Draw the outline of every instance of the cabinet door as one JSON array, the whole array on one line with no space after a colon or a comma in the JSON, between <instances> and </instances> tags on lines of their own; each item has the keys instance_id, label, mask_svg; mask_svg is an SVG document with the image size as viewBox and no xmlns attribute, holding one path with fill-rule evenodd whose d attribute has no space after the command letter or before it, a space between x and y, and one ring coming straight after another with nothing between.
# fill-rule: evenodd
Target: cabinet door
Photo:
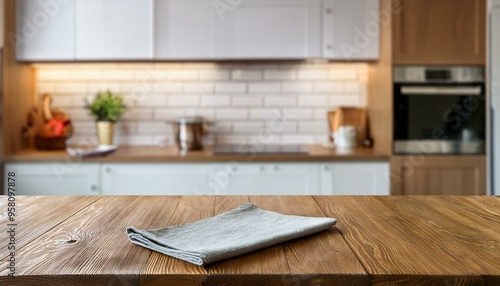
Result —
<instances>
[{"instance_id":1,"label":"cabinet door","mask_svg":"<svg viewBox=\"0 0 500 286\"><path fill-rule=\"evenodd\" d=\"M390 180L389 171L390 167L388 162L367 162L357 163L339 163L321 164L320 176L322 195L390 195Z\"/></svg>"},{"instance_id":2,"label":"cabinet door","mask_svg":"<svg viewBox=\"0 0 500 286\"><path fill-rule=\"evenodd\" d=\"M375 60L379 58L379 29L380 21L379 0L360 0L356 1L348 0L325 0L323 11L324 16L323 23L323 44L322 51L325 58L341 60Z\"/></svg>"},{"instance_id":3,"label":"cabinet door","mask_svg":"<svg viewBox=\"0 0 500 286\"><path fill-rule=\"evenodd\" d=\"M214 40L215 30L220 26L220 21L217 17L216 12L211 1L199 0L155 0L154 4L155 8L154 27L154 59L210 59L214 58L215 52L215 45Z\"/></svg>"},{"instance_id":4,"label":"cabinet door","mask_svg":"<svg viewBox=\"0 0 500 286\"><path fill-rule=\"evenodd\" d=\"M76 56L78 60L123 59L151 59L153 50L152 43L153 39L152 32L153 20L152 16L153 12L152 0L76 0Z\"/></svg>"},{"instance_id":5,"label":"cabinet door","mask_svg":"<svg viewBox=\"0 0 500 286\"><path fill-rule=\"evenodd\" d=\"M223 0L217 1L195 0L155 0L155 59L278 59L320 57L321 27L320 23L321 11L321 0L255 0L235 1Z\"/></svg>"},{"instance_id":6,"label":"cabinet door","mask_svg":"<svg viewBox=\"0 0 500 286\"><path fill-rule=\"evenodd\" d=\"M486 195L486 180L485 169L486 161L485 156L431 156L415 155L413 156L394 156L391 165L391 178L393 190L392 193L398 195Z\"/></svg>"},{"instance_id":7,"label":"cabinet door","mask_svg":"<svg viewBox=\"0 0 500 286\"><path fill-rule=\"evenodd\" d=\"M311 195L318 194L318 164L283 163L279 164L261 163L242 163L233 165L233 171L228 175L227 187L223 194L232 195Z\"/></svg>"},{"instance_id":8,"label":"cabinet door","mask_svg":"<svg viewBox=\"0 0 500 286\"><path fill-rule=\"evenodd\" d=\"M16 187L16 195L99 195L99 164L69 163L25 163L7 164L5 167L5 174L4 178L7 178L7 172L15 172Z\"/></svg>"},{"instance_id":9,"label":"cabinet door","mask_svg":"<svg viewBox=\"0 0 500 286\"><path fill-rule=\"evenodd\" d=\"M7 35L7 41L10 42L16 40L17 44L16 48L17 60L22 61L44 61L75 60L74 16L75 0L57 1L21 0L16 0L16 35Z\"/></svg>"},{"instance_id":10,"label":"cabinet door","mask_svg":"<svg viewBox=\"0 0 500 286\"><path fill-rule=\"evenodd\" d=\"M485 4L486 0L421 0L417 1L409 0L400 0L396 6L398 13L393 13L393 48L394 64L470 64L485 65L485 60L486 9Z\"/></svg>"},{"instance_id":11,"label":"cabinet door","mask_svg":"<svg viewBox=\"0 0 500 286\"><path fill-rule=\"evenodd\" d=\"M216 35L217 46L216 57L221 58L252 59L297 59L321 57L321 1L317 0L245 0L240 2L234 9L219 13L219 21L223 22L222 31Z\"/></svg>"},{"instance_id":12,"label":"cabinet door","mask_svg":"<svg viewBox=\"0 0 500 286\"><path fill-rule=\"evenodd\" d=\"M102 169L102 191L103 195L202 195L206 193L209 172L214 169L213 164L176 163L172 164L158 163L140 164L131 163L127 164L103 164Z\"/></svg>"}]
</instances>

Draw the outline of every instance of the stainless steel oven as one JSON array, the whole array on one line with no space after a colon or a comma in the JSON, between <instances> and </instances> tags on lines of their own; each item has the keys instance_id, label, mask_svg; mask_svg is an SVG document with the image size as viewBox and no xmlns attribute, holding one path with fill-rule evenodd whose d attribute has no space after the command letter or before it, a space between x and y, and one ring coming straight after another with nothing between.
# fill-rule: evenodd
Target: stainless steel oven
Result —
<instances>
[{"instance_id":1,"label":"stainless steel oven","mask_svg":"<svg viewBox=\"0 0 500 286\"><path fill-rule=\"evenodd\" d=\"M486 115L484 67L435 67L399 66L394 68L394 154L485 154Z\"/></svg>"}]
</instances>

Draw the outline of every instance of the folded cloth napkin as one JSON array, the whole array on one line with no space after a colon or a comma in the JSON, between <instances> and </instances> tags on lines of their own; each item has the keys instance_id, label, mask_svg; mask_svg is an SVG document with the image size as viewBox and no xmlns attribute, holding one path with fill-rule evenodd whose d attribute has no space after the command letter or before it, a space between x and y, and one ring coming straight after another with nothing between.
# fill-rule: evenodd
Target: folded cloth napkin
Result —
<instances>
[{"instance_id":1,"label":"folded cloth napkin","mask_svg":"<svg viewBox=\"0 0 500 286\"><path fill-rule=\"evenodd\" d=\"M126 230L129 238L133 243L155 251L198 265L203 265L240 255L324 230L331 228L336 222L335 218L319 217L311 217L284 215L269 211L263 210L250 203L246 203L228 212L192 223L180 226L172 226L159 229L141 230L129 226Z\"/></svg>"}]
</instances>

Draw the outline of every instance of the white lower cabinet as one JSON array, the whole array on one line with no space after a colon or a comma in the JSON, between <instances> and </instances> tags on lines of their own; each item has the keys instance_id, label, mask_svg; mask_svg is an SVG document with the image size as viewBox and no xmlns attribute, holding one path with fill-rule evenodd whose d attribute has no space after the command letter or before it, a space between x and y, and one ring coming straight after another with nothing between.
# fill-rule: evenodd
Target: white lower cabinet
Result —
<instances>
[{"instance_id":1,"label":"white lower cabinet","mask_svg":"<svg viewBox=\"0 0 500 286\"><path fill-rule=\"evenodd\" d=\"M100 194L99 175L99 164L76 163L62 163L55 162L51 163L26 163L6 164L4 178L7 180L9 172L15 172L15 191L16 195L96 195ZM7 182L4 182L4 190L7 191Z\"/></svg>"},{"instance_id":2,"label":"white lower cabinet","mask_svg":"<svg viewBox=\"0 0 500 286\"><path fill-rule=\"evenodd\" d=\"M206 186L208 181L209 173L214 169L215 165L210 163L129 163L125 164L102 164L102 195L202 195Z\"/></svg>"},{"instance_id":3,"label":"white lower cabinet","mask_svg":"<svg viewBox=\"0 0 500 286\"><path fill-rule=\"evenodd\" d=\"M390 195L389 172L389 162L383 162L281 163L247 163L229 162L225 163L97 163L90 164L82 163L17 163L7 164L5 168L5 179L8 172L16 172L16 191L18 195L182 195Z\"/></svg>"},{"instance_id":4,"label":"white lower cabinet","mask_svg":"<svg viewBox=\"0 0 500 286\"><path fill-rule=\"evenodd\" d=\"M307 195L318 194L318 164L312 163L281 163L277 164L269 163L235 163L231 168L225 188L221 188L225 194L230 195ZM223 172L228 168L222 168Z\"/></svg>"},{"instance_id":5,"label":"white lower cabinet","mask_svg":"<svg viewBox=\"0 0 500 286\"><path fill-rule=\"evenodd\" d=\"M342 163L333 163L321 164L320 169L320 180L321 190L323 195L390 195L390 167L388 162L361 162L352 163L348 162Z\"/></svg>"}]
</instances>

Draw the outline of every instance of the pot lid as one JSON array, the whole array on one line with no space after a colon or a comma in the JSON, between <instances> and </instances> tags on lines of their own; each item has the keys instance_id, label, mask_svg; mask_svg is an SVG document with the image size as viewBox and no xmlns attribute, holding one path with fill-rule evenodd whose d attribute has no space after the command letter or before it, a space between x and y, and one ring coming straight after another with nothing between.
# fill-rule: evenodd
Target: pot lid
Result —
<instances>
[{"instance_id":1,"label":"pot lid","mask_svg":"<svg viewBox=\"0 0 500 286\"><path fill-rule=\"evenodd\" d=\"M209 122L207 120L201 116L189 116L187 117L177 117L172 120L173 123L184 124L197 124Z\"/></svg>"}]
</instances>

